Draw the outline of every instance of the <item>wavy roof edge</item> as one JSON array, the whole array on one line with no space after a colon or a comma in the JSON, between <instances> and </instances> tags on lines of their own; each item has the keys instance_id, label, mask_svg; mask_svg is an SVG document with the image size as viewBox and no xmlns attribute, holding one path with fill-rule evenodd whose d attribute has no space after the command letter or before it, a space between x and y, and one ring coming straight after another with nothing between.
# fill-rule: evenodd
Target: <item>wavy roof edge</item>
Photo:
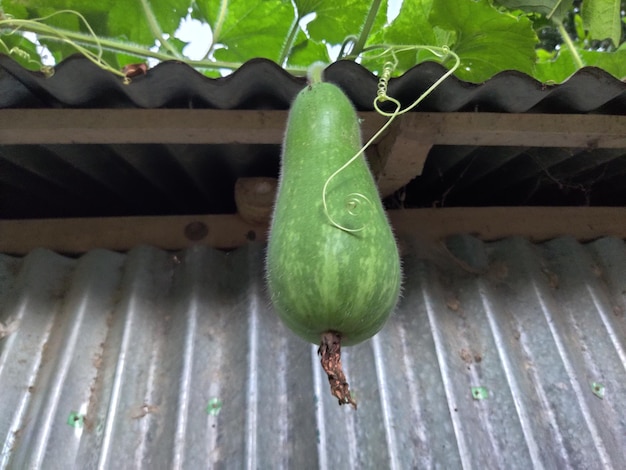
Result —
<instances>
[{"instance_id":1,"label":"wavy roof edge","mask_svg":"<svg viewBox=\"0 0 626 470\"><path fill-rule=\"evenodd\" d=\"M0 54L0 108L202 108L225 109L287 109L297 93L305 84L305 78L291 75L274 62L266 59L252 59L228 76L214 79L207 77L186 64L176 61L162 62L127 86L116 76L100 68L82 56L71 56L57 65L53 77L46 78L43 73L26 69L6 55ZM516 71L504 71L482 83L469 83L452 76L426 98L415 111L444 112L473 111L518 113L522 112L626 114L626 84L603 70L595 67L584 67L561 84L546 85L523 73ZM376 94L378 78L362 66L351 61L339 61L328 66L325 73L326 79L339 85L360 111L370 111ZM445 67L433 62L423 62L389 81L389 95L408 105L444 73Z\"/></svg>"}]
</instances>

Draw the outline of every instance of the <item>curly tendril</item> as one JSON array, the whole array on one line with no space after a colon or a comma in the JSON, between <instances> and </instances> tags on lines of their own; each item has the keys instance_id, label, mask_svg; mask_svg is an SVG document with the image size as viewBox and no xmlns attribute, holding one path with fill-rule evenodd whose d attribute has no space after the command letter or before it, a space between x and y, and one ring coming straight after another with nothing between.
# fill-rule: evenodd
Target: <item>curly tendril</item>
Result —
<instances>
[{"instance_id":1,"label":"curly tendril","mask_svg":"<svg viewBox=\"0 0 626 470\"><path fill-rule=\"evenodd\" d=\"M418 50L426 50L443 60L449 55L453 57L455 61L452 67L425 91L409 106L401 110L401 103L387 94L387 90L390 72L386 76L387 67L390 62L385 63L383 73L379 79L377 95L373 103L374 107L379 114L390 118L376 135L376 137L385 130L396 117L412 110L437 88L441 83L455 72L460 64L460 59L457 54L452 51L446 46L442 47L428 46L412 46L409 48L402 46L396 49L391 47L387 48L392 54L394 58L394 65L397 64L395 53L413 49ZM390 101L396 105L396 109L392 112L386 112L380 109L379 104L385 101Z\"/></svg>"},{"instance_id":2,"label":"curly tendril","mask_svg":"<svg viewBox=\"0 0 626 470\"><path fill-rule=\"evenodd\" d=\"M103 58L103 48L100 40L84 16L80 13L74 10L60 10L43 17L28 20L14 19L8 16L0 17L0 27L12 27L11 34L15 33L23 29L27 28L32 31L35 31L39 39L48 39L64 43L72 47L93 63L103 69L122 77L124 77L124 74L110 66ZM45 23L45 21L53 17L65 14L76 16L83 24L87 31L87 37L91 37L95 45L97 52L96 54L69 37L62 31ZM14 48L8 53L17 55L30 62L34 62L28 53L18 48ZM47 76L52 75L44 70Z\"/></svg>"},{"instance_id":3,"label":"curly tendril","mask_svg":"<svg viewBox=\"0 0 626 470\"><path fill-rule=\"evenodd\" d=\"M383 71L381 76L379 79L377 87L377 97L384 99L387 94L388 82L393 71L395 67L395 64L391 62L386 62L383 66Z\"/></svg>"},{"instance_id":4,"label":"curly tendril","mask_svg":"<svg viewBox=\"0 0 626 470\"><path fill-rule=\"evenodd\" d=\"M364 204L371 204L371 201L365 196L359 193L351 193L346 197L345 202L346 209L349 214L353 216L360 216L360 210Z\"/></svg>"},{"instance_id":5,"label":"curly tendril","mask_svg":"<svg viewBox=\"0 0 626 470\"><path fill-rule=\"evenodd\" d=\"M362 148L359 152L333 173L325 182L322 192L322 200L324 213L332 226L349 233L356 233L361 231L367 226L365 225L355 228L349 228L337 222L329 212L327 197L328 187L329 183L340 173L359 157L360 157L365 148ZM366 196L360 193L354 192L345 196L343 208L346 214L352 217L358 217L362 215L364 207L373 206L372 201Z\"/></svg>"},{"instance_id":6,"label":"curly tendril","mask_svg":"<svg viewBox=\"0 0 626 470\"><path fill-rule=\"evenodd\" d=\"M446 79L456 71L460 64L460 58L446 46L442 47L415 45L413 46L374 46L367 49L368 52L376 48L384 48L383 52L374 57L375 58L391 54L393 60L385 62L381 75L378 80L376 97L373 102L374 109L381 115L389 118L385 124L365 143L359 151L331 175L327 178L322 191L322 199L324 212L330 223L335 227L349 233L361 232L367 225L352 229L344 226L335 221L329 212L327 201L327 192L329 183L340 173L363 154L368 147L381 136L391 124L395 118L413 109L420 103ZM442 60L451 55L455 61L452 67L425 91L410 105L403 109L400 102L387 94L389 81L393 72L396 68L398 63L396 53L401 52L411 51L412 50L427 50ZM346 212L351 216L360 215L360 210L364 204L372 205L373 203L365 196L359 193L352 193L346 196ZM378 104L389 101L395 105L395 109L391 112L383 111Z\"/></svg>"}]
</instances>

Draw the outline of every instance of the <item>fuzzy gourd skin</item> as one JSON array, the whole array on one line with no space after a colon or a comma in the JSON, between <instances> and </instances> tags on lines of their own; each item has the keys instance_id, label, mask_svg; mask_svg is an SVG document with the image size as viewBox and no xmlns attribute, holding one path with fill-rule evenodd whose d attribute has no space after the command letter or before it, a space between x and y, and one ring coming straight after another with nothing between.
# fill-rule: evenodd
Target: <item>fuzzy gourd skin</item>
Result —
<instances>
[{"instance_id":1,"label":"fuzzy gourd skin","mask_svg":"<svg viewBox=\"0 0 626 470\"><path fill-rule=\"evenodd\" d=\"M401 267L396 243L381 203L375 183L364 158L360 157L331 179L326 190L327 212L338 225L357 231L350 232L334 226L325 212L322 197L324 185L330 176L361 149L360 125L352 104L339 88L330 83L320 82L308 86L299 93L290 110L281 163L281 172L269 238L266 272L269 291L275 310L286 325L305 340L318 344L323 333L330 331L341 334L342 345L356 344L373 336L382 328L398 301L401 282Z\"/></svg>"}]
</instances>

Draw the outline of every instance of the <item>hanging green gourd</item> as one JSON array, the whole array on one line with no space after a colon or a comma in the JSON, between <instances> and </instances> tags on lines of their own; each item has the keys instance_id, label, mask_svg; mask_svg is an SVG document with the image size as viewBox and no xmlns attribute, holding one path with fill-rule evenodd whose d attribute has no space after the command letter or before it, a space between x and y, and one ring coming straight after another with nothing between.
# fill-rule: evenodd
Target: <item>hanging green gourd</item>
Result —
<instances>
[{"instance_id":1,"label":"hanging green gourd","mask_svg":"<svg viewBox=\"0 0 626 470\"><path fill-rule=\"evenodd\" d=\"M341 404L351 404L356 407L341 367L340 352L341 345L353 345L369 339L382 328L398 301L401 283L401 267L397 246L371 173L361 151L362 147L358 117L350 101L338 87L321 79L319 67L310 74L308 86L298 94L290 110L282 154L280 177L270 232L267 260L267 281L273 305L283 322L300 337L320 346L321 361L331 383L331 391Z\"/></svg>"}]
</instances>

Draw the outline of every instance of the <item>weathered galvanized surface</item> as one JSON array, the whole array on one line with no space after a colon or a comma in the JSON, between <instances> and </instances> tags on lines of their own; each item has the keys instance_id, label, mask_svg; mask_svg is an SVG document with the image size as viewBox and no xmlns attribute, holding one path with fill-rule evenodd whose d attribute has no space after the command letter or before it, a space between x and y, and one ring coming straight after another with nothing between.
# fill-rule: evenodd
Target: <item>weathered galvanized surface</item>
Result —
<instances>
[{"instance_id":1,"label":"weathered galvanized surface","mask_svg":"<svg viewBox=\"0 0 626 470\"><path fill-rule=\"evenodd\" d=\"M622 240L602 239L584 246L567 237L535 246L520 238L485 244L471 238L459 237L447 243L464 268L452 258L430 263L407 255L404 260L406 278L402 303L382 332L371 341L344 350L346 369L359 404L358 412L338 405L330 395L313 346L301 341L279 323L265 295L262 269L263 246L254 245L227 253L199 247L175 254L141 246L126 254L95 250L75 260L40 249L23 258L0 257L0 468L84 469L153 468L485 468L618 469L626 467L626 250Z\"/></svg>"}]
</instances>

